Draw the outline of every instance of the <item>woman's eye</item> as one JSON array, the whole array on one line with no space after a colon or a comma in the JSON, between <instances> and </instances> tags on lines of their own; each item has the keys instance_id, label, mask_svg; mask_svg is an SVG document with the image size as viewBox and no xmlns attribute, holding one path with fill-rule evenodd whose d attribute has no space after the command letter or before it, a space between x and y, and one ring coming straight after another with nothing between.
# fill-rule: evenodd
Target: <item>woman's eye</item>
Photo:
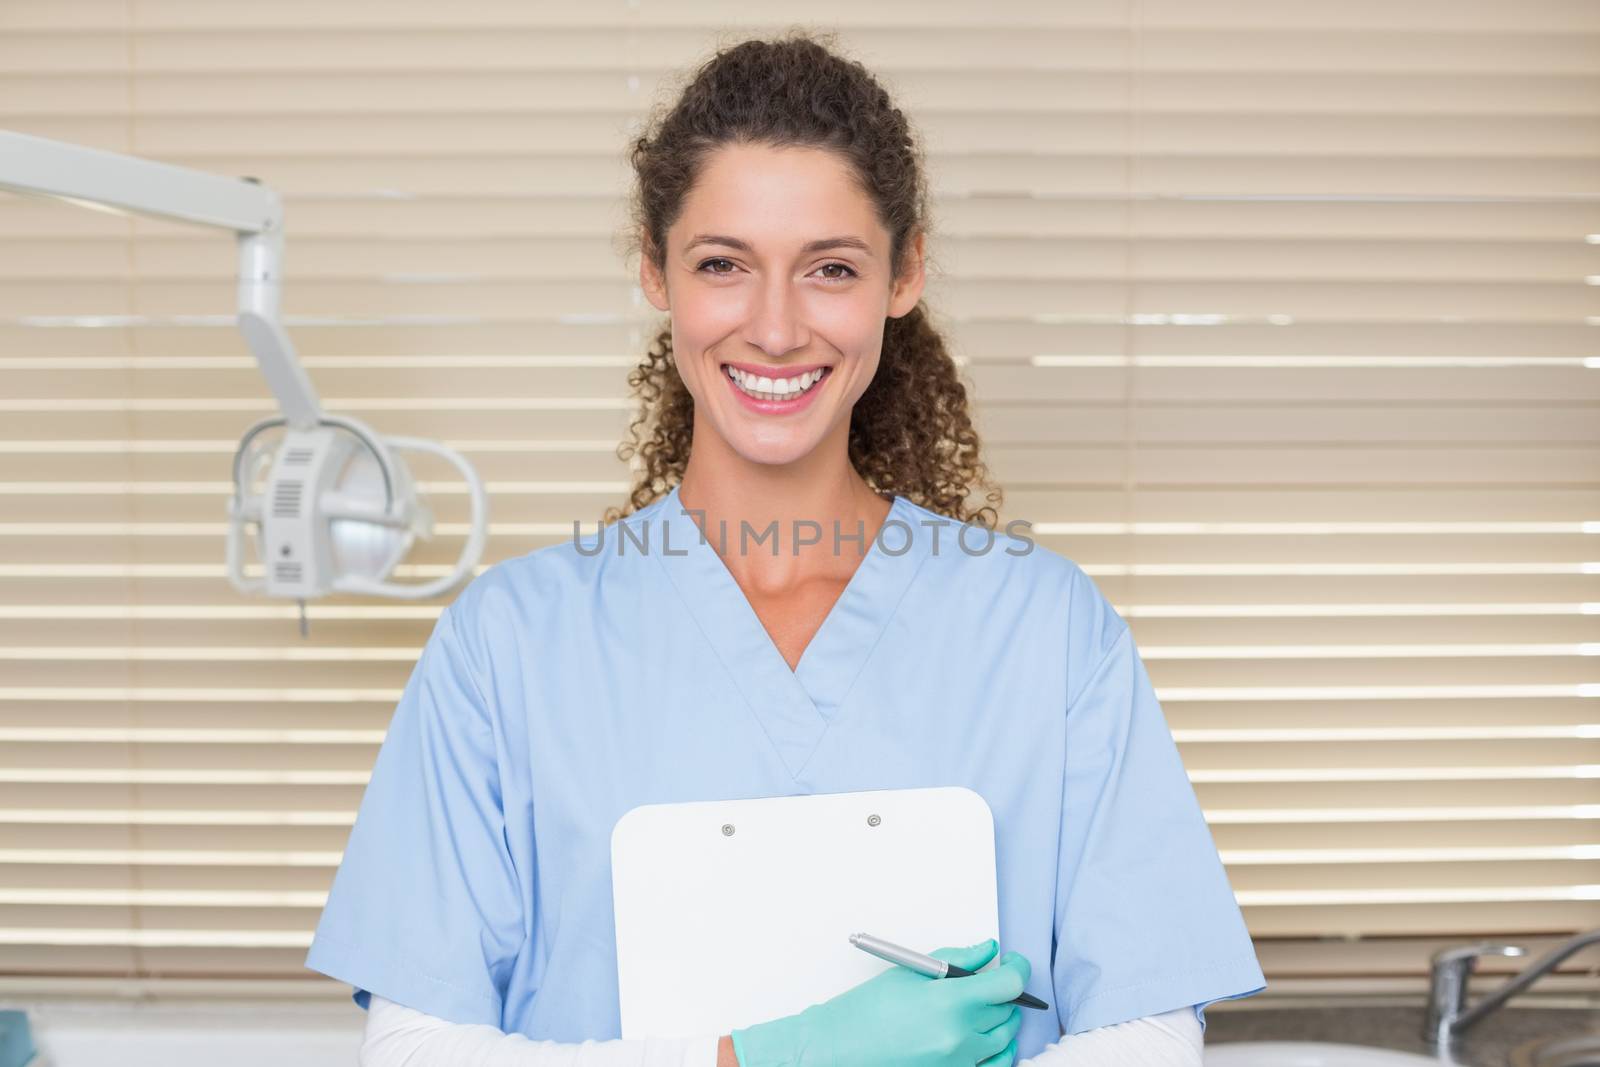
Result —
<instances>
[{"instance_id":1,"label":"woman's eye","mask_svg":"<svg viewBox=\"0 0 1600 1067\"><path fill-rule=\"evenodd\" d=\"M826 275L825 280L837 283L856 277L857 273L850 266L840 263L828 263L817 269L824 272L829 268L837 268L845 273L838 275ZM732 262L724 257L715 257L702 262L696 270L716 275L724 275L732 273L731 269L727 271L717 269L707 270L712 264L725 264L732 268Z\"/></svg>"}]
</instances>

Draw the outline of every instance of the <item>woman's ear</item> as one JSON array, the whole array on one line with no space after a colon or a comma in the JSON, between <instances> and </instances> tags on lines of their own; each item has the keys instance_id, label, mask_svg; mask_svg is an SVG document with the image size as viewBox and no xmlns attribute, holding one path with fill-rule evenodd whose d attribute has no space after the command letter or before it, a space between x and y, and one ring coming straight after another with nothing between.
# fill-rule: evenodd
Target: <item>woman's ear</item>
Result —
<instances>
[{"instance_id":1,"label":"woman's ear","mask_svg":"<svg viewBox=\"0 0 1600 1067\"><path fill-rule=\"evenodd\" d=\"M653 244L647 236L641 243L640 268L640 285L647 299L657 310L665 312L670 310L666 280L661 270L656 267Z\"/></svg>"},{"instance_id":2,"label":"woman's ear","mask_svg":"<svg viewBox=\"0 0 1600 1067\"><path fill-rule=\"evenodd\" d=\"M924 232L919 229L910 242L906 252L907 267L895 281L886 317L897 318L910 312L921 298L925 283L924 252Z\"/></svg>"}]
</instances>

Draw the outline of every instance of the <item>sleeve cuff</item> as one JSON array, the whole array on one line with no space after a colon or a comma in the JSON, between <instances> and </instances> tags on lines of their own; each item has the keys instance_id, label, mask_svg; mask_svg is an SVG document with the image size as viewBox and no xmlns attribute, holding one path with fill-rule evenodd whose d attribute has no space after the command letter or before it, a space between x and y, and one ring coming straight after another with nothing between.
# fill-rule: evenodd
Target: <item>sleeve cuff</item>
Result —
<instances>
[{"instance_id":1,"label":"sleeve cuff","mask_svg":"<svg viewBox=\"0 0 1600 1067\"><path fill-rule=\"evenodd\" d=\"M356 987L352 999L364 1010L370 1007L368 993L376 993L394 1002L452 1022L485 1024L501 1028L500 1005L494 1001L424 972L411 963L377 957L370 951L331 940L324 934L316 934L303 966Z\"/></svg>"},{"instance_id":2,"label":"sleeve cuff","mask_svg":"<svg viewBox=\"0 0 1600 1067\"><path fill-rule=\"evenodd\" d=\"M1267 987L1257 958L1252 954L1146 983L1095 992L1073 1007L1070 1034L1192 1005L1203 1034L1205 1029L1204 1007L1218 1000L1243 998L1262 991Z\"/></svg>"}]
</instances>

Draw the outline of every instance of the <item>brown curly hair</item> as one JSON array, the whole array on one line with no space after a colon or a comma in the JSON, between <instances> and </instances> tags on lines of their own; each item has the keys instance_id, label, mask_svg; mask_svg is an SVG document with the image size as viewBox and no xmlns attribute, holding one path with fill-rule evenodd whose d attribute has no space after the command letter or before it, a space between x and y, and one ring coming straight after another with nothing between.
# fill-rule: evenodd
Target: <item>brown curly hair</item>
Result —
<instances>
[{"instance_id":1,"label":"brown curly hair","mask_svg":"<svg viewBox=\"0 0 1600 1067\"><path fill-rule=\"evenodd\" d=\"M893 275L901 276L915 232L928 229L922 155L906 118L872 74L860 63L829 51L836 35L792 28L776 38L746 40L719 50L697 70L672 107L633 142L629 156L637 178L626 252L647 255L664 271L666 237L708 156L726 143L816 147L831 151L847 163L891 237ZM868 485L881 495L898 494L939 514L993 528L1003 492L990 482L969 413L967 392L942 337L921 300L908 314L886 319L879 368L852 411L848 442L849 460ZM672 364L672 332L669 320L627 379L640 408L616 454L622 460L643 459L626 509L608 508L601 522L610 523L654 501L682 480L692 444L694 402ZM987 506L969 511L966 502L975 485L986 489Z\"/></svg>"}]
</instances>

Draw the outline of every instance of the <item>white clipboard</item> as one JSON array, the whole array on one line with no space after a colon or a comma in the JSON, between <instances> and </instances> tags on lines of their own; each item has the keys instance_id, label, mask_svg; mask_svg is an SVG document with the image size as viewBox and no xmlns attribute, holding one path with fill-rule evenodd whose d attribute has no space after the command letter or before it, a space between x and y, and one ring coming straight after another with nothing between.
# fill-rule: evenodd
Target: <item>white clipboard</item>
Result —
<instances>
[{"instance_id":1,"label":"white clipboard","mask_svg":"<svg viewBox=\"0 0 1600 1067\"><path fill-rule=\"evenodd\" d=\"M999 935L993 815L983 797L966 787L950 786L638 806L619 817L610 839L622 1039L665 1038L728 1033L734 1027L792 1014L894 966L851 946L847 935L861 931L925 952L943 946L970 945Z\"/></svg>"}]
</instances>

